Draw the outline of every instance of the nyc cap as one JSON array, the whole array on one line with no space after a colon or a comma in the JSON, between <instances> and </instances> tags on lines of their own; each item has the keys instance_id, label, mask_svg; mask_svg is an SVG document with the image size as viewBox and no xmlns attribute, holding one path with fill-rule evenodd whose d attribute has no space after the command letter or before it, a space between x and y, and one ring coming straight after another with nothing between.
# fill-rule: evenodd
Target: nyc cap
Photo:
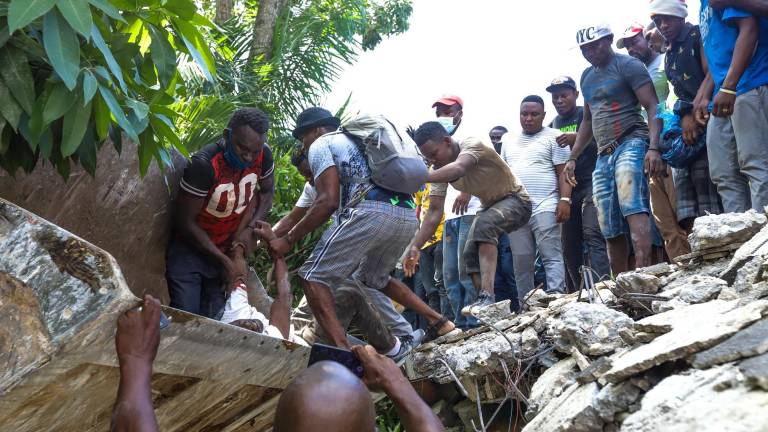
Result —
<instances>
[{"instance_id":1,"label":"nyc cap","mask_svg":"<svg viewBox=\"0 0 768 432\"><path fill-rule=\"evenodd\" d=\"M624 40L631 38L635 36L644 32L645 28L642 24L635 23L628 27L625 31L620 37L616 43L617 48L622 49L624 48Z\"/></svg>"},{"instance_id":2,"label":"nyc cap","mask_svg":"<svg viewBox=\"0 0 768 432\"><path fill-rule=\"evenodd\" d=\"M589 27L578 30L576 38L578 46L582 46L598 40L608 36L612 35L613 33L609 25L605 24L601 24Z\"/></svg>"}]
</instances>

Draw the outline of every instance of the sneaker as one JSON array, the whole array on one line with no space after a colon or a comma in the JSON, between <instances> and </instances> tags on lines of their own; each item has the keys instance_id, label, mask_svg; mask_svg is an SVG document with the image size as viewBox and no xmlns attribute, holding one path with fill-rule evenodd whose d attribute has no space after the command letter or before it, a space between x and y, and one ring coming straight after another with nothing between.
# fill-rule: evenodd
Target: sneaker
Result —
<instances>
[{"instance_id":1,"label":"sneaker","mask_svg":"<svg viewBox=\"0 0 768 432\"><path fill-rule=\"evenodd\" d=\"M482 309L495 303L495 296L491 294L481 293L475 302L462 308L461 313L465 316L475 316L478 311Z\"/></svg>"},{"instance_id":2,"label":"sneaker","mask_svg":"<svg viewBox=\"0 0 768 432\"><path fill-rule=\"evenodd\" d=\"M401 346L399 351L396 355L389 357L399 366L401 366L412 352L419 344L418 344L413 336L402 336L400 338ZM423 337L423 330L422 333L422 339ZM415 335L417 332L414 332Z\"/></svg>"},{"instance_id":3,"label":"sneaker","mask_svg":"<svg viewBox=\"0 0 768 432\"><path fill-rule=\"evenodd\" d=\"M414 331L413 331L412 335L414 344L414 348L415 348L422 344L423 341L426 335L425 331L422 329L418 329Z\"/></svg>"}]
</instances>

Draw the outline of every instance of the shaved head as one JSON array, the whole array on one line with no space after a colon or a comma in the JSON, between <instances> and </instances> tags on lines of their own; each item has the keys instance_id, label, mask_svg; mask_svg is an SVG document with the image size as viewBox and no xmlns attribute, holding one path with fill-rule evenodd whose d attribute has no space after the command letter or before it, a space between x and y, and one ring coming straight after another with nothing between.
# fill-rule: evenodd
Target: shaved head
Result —
<instances>
[{"instance_id":1,"label":"shaved head","mask_svg":"<svg viewBox=\"0 0 768 432\"><path fill-rule=\"evenodd\" d=\"M274 432L301 432L310 431L343 432L366 432L375 430L375 411L372 399L368 390L361 380L339 363L326 361L317 363L300 374L285 389L280 397L275 415Z\"/></svg>"}]
</instances>

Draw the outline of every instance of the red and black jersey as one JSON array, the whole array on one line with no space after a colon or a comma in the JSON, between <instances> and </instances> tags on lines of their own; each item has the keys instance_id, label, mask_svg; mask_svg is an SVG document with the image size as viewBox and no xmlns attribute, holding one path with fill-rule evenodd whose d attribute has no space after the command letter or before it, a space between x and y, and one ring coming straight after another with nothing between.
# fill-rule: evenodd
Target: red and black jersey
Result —
<instances>
[{"instance_id":1,"label":"red and black jersey","mask_svg":"<svg viewBox=\"0 0 768 432\"><path fill-rule=\"evenodd\" d=\"M236 170L225 161L223 143L215 143L204 147L193 155L184 172L181 182L181 189L187 193L205 199L205 203L196 219L197 224L208 234L214 244L223 250L240 223L243 213L253 197L259 181L272 175L274 170L274 164L271 149L265 144L251 167L243 170Z\"/></svg>"}]
</instances>

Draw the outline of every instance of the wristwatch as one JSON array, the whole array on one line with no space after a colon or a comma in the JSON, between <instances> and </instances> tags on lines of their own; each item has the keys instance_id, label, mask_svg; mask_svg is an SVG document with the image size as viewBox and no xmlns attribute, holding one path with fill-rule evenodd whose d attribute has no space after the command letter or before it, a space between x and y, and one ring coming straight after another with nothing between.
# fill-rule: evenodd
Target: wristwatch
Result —
<instances>
[{"instance_id":1,"label":"wristwatch","mask_svg":"<svg viewBox=\"0 0 768 432\"><path fill-rule=\"evenodd\" d=\"M564 201L570 204L571 202L572 204L572 201L570 197L562 197L561 196L560 201Z\"/></svg>"}]
</instances>

